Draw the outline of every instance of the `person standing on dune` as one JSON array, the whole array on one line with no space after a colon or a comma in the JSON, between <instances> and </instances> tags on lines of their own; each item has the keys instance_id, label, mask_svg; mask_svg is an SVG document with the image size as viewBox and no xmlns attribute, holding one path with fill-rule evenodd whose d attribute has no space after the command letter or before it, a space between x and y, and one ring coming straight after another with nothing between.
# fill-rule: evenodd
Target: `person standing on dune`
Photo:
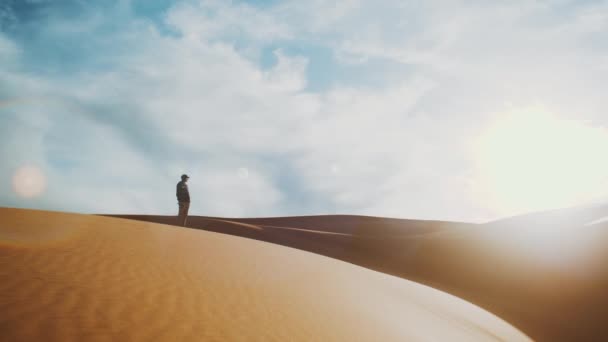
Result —
<instances>
[{"instance_id":1,"label":"person standing on dune","mask_svg":"<svg viewBox=\"0 0 608 342\"><path fill-rule=\"evenodd\" d=\"M181 181L177 183L176 192L178 203L179 209L178 213L179 223L185 227L188 214L190 203L190 197L187 184L186 184L189 178L189 176L184 173L181 177Z\"/></svg>"}]
</instances>

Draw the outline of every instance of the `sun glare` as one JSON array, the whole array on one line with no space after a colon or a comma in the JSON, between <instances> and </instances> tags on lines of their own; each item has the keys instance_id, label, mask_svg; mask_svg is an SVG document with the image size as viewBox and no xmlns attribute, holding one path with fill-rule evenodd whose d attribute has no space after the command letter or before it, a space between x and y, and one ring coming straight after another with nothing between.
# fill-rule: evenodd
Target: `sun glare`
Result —
<instances>
[{"instance_id":1,"label":"sun glare","mask_svg":"<svg viewBox=\"0 0 608 342\"><path fill-rule=\"evenodd\" d=\"M39 196L46 190L46 177L39 167L31 166L23 166L16 170L13 176L13 191L19 196L25 198L34 198Z\"/></svg>"},{"instance_id":2,"label":"sun glare","mask_svg":"<svg viewBox=\"0 0 608 342\"><path fill-rule=\"evenodd\" d=\"M563 119L546 111L542 108L530 108L510 112L502 116L485 130L478 138L475 145L475 158L478 184L481 184L482 201L498 214L505 215L570 206L584 203L608 194L608 131L582 122Z\"/></svg>"}]
</instances>

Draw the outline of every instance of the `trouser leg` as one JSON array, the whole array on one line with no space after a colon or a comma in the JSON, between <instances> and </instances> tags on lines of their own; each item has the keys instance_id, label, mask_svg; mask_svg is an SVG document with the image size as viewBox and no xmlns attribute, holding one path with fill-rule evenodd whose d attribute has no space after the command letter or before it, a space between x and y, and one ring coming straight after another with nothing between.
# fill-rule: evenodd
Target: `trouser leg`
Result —
<instances>
[{"instance_id":1,"label":"trouser leg","mask_svg":"<svg viewBox=\"0 0 608 342\"><path fill-rule=\"evenodd\" d=\"M182 226L184 226L185 228L186 224L189 210L189 203L186 203L185 206L183 219Z\"/></svg>"},{"instance_id":2,"label":"trouser leg","mask_svg":"<svg viewBox=\"0 0 608 342\"><path fill-rule=\"evenodd\" d=\"M187 225L186 224L189 208L189 203L187 202L179 202L179 211L178 215L179 219L179 224L183 226Z\"/></svg>"},{"instance_id":3,"label":"trouser leg","mask_svg":"<svg viewBox=\"0 0 608 342\"><path fill-rule=\"evenodd\" d=\"M178 215L178 223L179 225L183 225L184 213L184 204L183 202L179 202L178 204L179 208Z\"/></svg>"}]
</instances>

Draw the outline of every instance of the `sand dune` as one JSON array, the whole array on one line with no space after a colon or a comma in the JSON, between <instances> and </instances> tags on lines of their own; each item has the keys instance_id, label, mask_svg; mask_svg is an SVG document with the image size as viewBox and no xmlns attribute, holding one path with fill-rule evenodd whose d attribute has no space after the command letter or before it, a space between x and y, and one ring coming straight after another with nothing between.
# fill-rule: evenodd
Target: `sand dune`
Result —
<instances>
[{"instance_id":1,"label":"sand dune","mask_svg":"<svg viewBox=\"0 0 608 342\"><path fill-rule=\"evenodd\" d=\"M401 220L354 216L322 216L245 219L223 219L203 217L193 217L188 220L190 226L212 231L252 238L313 252L428 285L467 300L501 317L537 341L603 341L608 334L608 326L604 323L608 314L608 272L604 262L608 259L608 223L601 223L590 226L585 225L607 215L608 207L595 207L553 211L512 218L482 225L431 221ZM149 216L127 216L139 220L174 224L175 217ZM578 248L578 255L569 255Z\"/></svg>"},{"instance_id":2,"label":"sand dune","mask_svg":"<svg viewBox=\"0 0 608 342\"><path fill-rule=\"evenodd\" d=\"M257 241L203 231L107 217L0 208L0 341L79 341L86 340L121 341L126 340L209 341L404 341L427 340L452 341L496 340L518 341L528 340L526 336L497 317L458 298L419 284L311 253ZM236 224L210 220L211 224L243 231L260 232L268 229L251 223Z\"/></svg>"}]
</instances>

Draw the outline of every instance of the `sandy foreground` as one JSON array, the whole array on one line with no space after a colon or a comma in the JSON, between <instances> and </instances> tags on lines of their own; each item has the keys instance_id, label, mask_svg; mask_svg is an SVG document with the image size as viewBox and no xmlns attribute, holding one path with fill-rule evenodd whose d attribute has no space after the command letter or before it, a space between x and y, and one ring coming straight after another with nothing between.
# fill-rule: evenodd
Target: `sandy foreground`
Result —
<instances>
[{"instance_id":1,"label":"sandy foreground","mask_svg":"<svg viewBox=\"0 0 608 342\"><path fill-rule=\"evenodd\" d=\"M476 224L345 215L334 215L258 218L226 218L191 216L188 221L189 227L259 240L315 253L430 286L472 303L496 315L537 341L606 341L608 308L608 205L565 209L531 214L484 224ZM124 218L167 224L176 224L176 216L123 215Z\"/></svg>"},{"instance_id":2,"label":"sandy foreground","mask_svg":"<svg viewBox=\"0 0 608 342\"><path fill-rule=\"evenodd\" d=\"M523 341L529 340L525 335L496 316L456 297L423 285L308 252L228 235L151 223L96 216L1 208L0 213L0 340L5 341L157 340L272 341L461 341L490 340Z\"/></svg>"}]
</instances>

